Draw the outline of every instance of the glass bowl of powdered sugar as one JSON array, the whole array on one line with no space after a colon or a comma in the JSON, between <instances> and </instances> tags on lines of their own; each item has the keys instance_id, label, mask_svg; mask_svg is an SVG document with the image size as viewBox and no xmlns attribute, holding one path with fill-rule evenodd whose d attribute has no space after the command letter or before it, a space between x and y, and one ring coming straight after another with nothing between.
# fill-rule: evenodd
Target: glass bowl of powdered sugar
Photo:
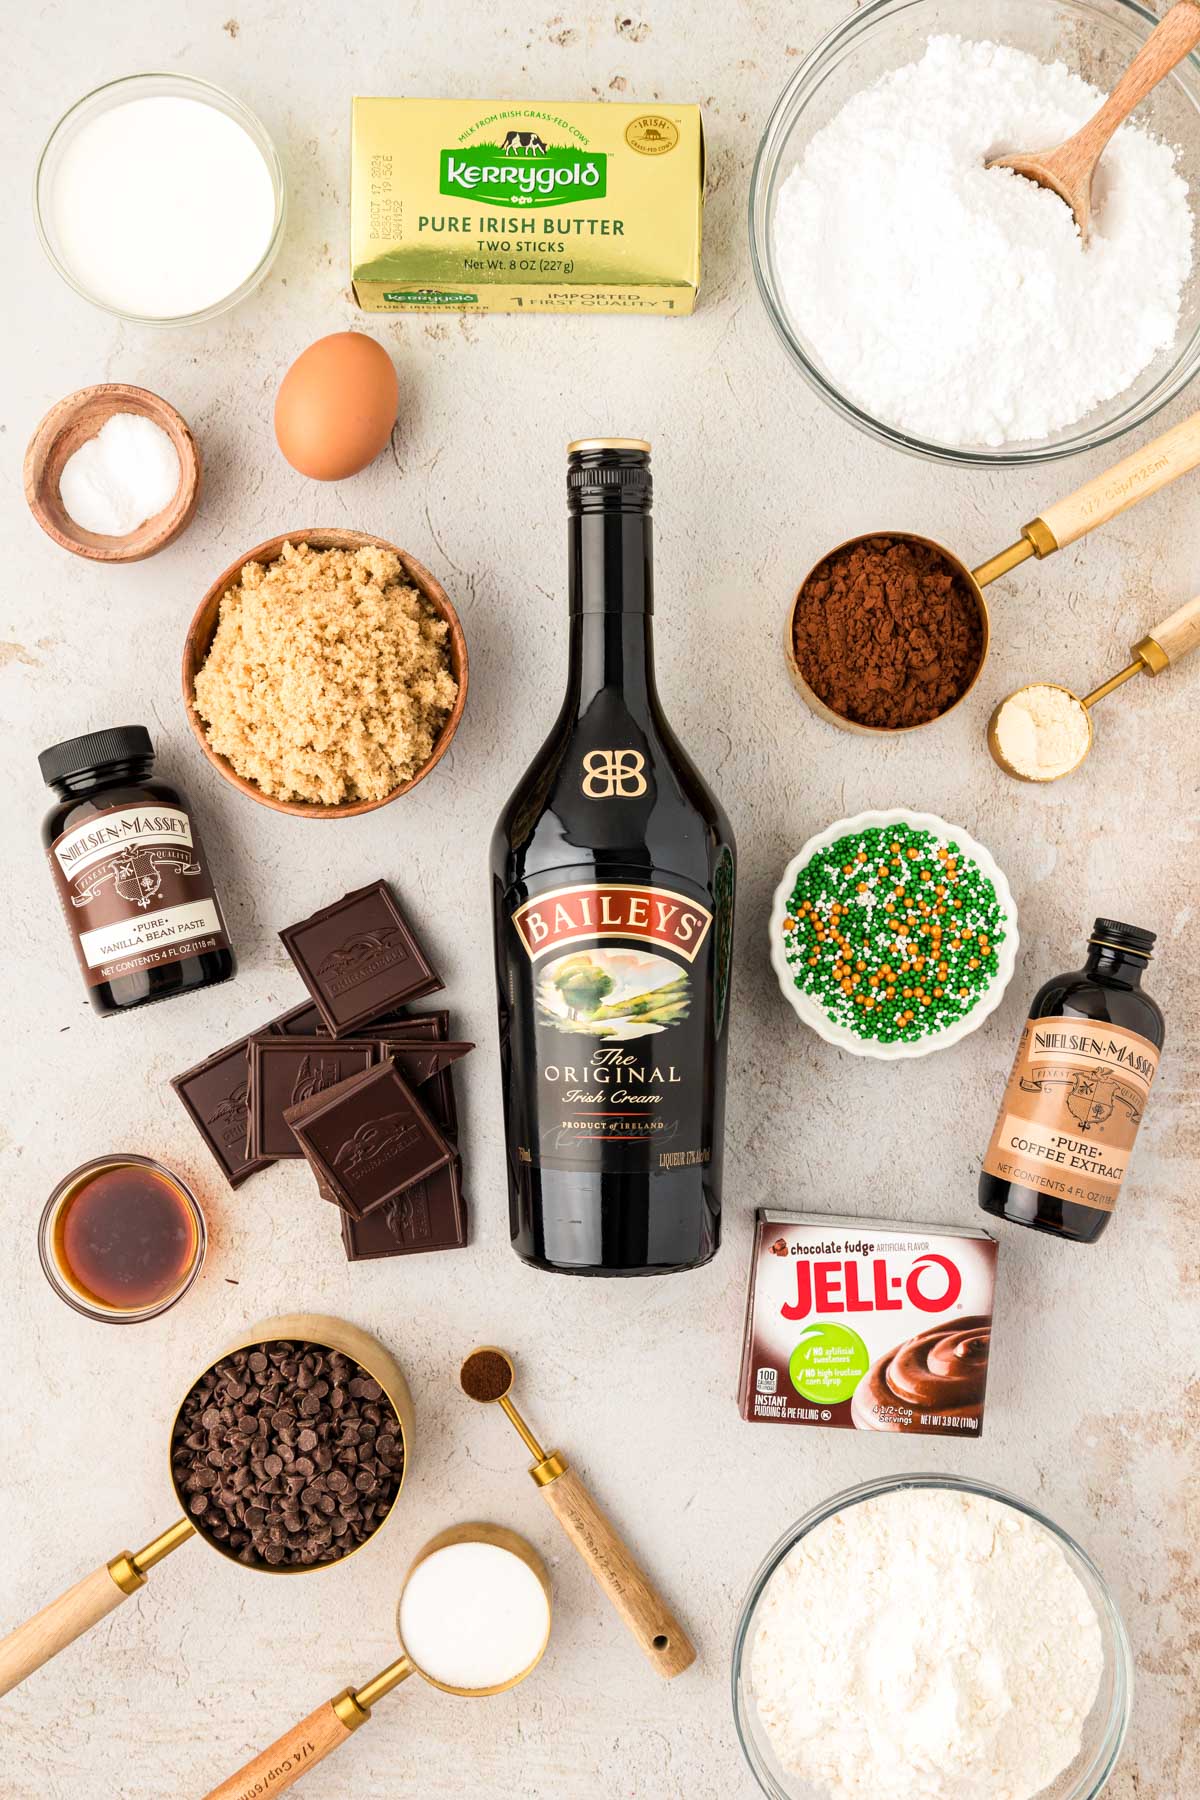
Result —
<instances>
[{"instance_id":1,"label":"glass bowl of powdered sugar","mask_svg":"<svg viewBox=\"0 0 1200 1800\"><path fill-rule=\"evenodd\" d=\"M1055 1523L1021 1499L982 1483L950 1476L921 1474L873 1480L834 1496L805 1516L779 1540L755 1576L739 1622L733 1654L733 1701L738 1732L750 1769L773 1800L1096 1800L1116 1766L1129 1721L1133 1662L1122 1622L1104 1579L1084 1551Z\"/></svg>"},{"instance_id":2,"label":"glass bowl of powdered sugar","mask_svg":"<svg viewBox=\"0 0 1200 1800\"><path fill-rule=\"evenodd\" d=\"M1193 210L1200 187L1200 61L1191 56L1149 96L1110 142L1096 174L1092 236L1085 248L1063 201L1011 172L983 167L990 155L1060 143L1091 115L1158 21L1132 0L915 0L873 0L832 31L797 68L767 122L749 197L751 252L760 294L785 347L810 384L840 415L878 439L933 460L981 467L1036 463L1092 449L1142 425L1181 391L1200 365L1200 246L1194 242Z\"/></svg>"}]
</instances>

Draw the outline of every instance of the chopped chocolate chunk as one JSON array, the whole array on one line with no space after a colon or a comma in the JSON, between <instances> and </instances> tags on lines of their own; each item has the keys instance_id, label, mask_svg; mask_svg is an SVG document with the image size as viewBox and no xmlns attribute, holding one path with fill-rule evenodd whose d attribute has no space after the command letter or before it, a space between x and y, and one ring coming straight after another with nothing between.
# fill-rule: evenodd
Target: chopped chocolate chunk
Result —
<instances>
[{"instance_id":1,"label":"chopped chocolate chunk","mask_svg":"<svg viewBox=\"0 0 1200 1800\"><path fill-rule=\"evenodd\" d=\"M285 1118L286 1112L350 1077L366 1070L378 1059L378 1049L374 1041L268 1036L249 1039L250 1111L250 1148L255 1157L298 1158L302 1153Z\"/></svg>"},{"instance_id":2,"label":"chopped chocolate chunk","mask_svg":"<svg viewBox=\"0 0 1200 1800\"><path fill-rule=\"evenodd\" d=\"M443 985L385 882L380 881L349 894L278 934L333 1036L344 1037L412 1000L440 991Z\"/></svg>"},{"instance_id":3,"label":"chopped chocolate chunk","mask_svg":"<svg viewBox=\"0 0 1200 1800\"><path fill-rule=\"evenodd\" d=\"M343 1243L348 1261L364 1260L464 1247L467 1242L467 1210L461 1190L461 1163L457 1160L425 1181L414 1184L359 1221L343 1210L341 1223Z\"/></svg>"},{"instance_id":4,"label":"chopped chocolate chunk","mask_svg":"<svg viewBox=\"0 0 1200 1800\"><path fill-rule=\"evenodd\" d=\"M270 1165L272 1157L247 1153L248 1093L247 1038L242 1038L218 1051L189 1070L171 1080L171 1084L233 1189L241 1185L250 1175Z\"/></svg>"},{"instance_id":5,"label":"chopped chocolate chunk","mask_svg":"<svg viewBox=\"0 0 1200 1800\"><path fill-rule=\"evenodd\" d=\"M340 1083L335 1088L286 1111L286 1120L322 1186L355 1218L361 1218L449 1164L457 1154L390 1059Z\"/></svg>"}]
</instances>

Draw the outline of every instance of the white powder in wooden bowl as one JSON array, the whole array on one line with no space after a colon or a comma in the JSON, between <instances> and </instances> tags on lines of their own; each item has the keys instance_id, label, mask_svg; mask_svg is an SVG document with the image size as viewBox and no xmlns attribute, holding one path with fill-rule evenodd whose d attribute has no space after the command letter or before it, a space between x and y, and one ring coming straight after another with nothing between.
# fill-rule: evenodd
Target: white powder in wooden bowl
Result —
<instances>
[{"instance_id":1,"label":"white powder in wooden bowl","mask_svg":"<svg viewBox=\"0 0 1200 1800\"><path fill-rule=\"evenodd\" d=\"M1052 1533L1014 1507L950 1489L920 1488L885 1493L846 1508L800 1540L772 1574L761 1601L751 1655L751 1686L767 1736L781 1764L831 1800L1033 1800L1076 1758L1105 1664L1101 1628L1092 1601Z\"/></svg>"},{"instance_id":2,"label":"white powder in wooden bowl","mask_svg":"<svg viewBox=\"0 0 1200 1800\"><path fill-rule=\"evenodd\" d=\"M195 704L211 745L238 773L274 798L329 805L382 798L416 774L428 760L459 690L449 667L448 626L411 584L396 554L374 546L319 551L287 543L273 564L248 563L221 601L218 627L204 664L195 677Z\"/></svg>"}]
</instances>

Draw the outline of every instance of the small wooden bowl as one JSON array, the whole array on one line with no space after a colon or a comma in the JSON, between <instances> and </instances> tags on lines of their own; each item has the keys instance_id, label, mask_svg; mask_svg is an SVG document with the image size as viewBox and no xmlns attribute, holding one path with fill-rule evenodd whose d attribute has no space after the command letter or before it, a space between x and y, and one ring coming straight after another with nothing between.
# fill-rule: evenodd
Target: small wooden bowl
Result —
<instances>
[{"instance_id":1,"label":"small wooden bowl","mask_svg":"<svg viewBox=\"0 0 1200 1800\"><path fill-rule=\"evenodd\" d=\"M278 812L304 818L324 820L354 817L377 809L408 793L436 767L450 746L464 711L468 684L468 657L465 637L456 610L441 585L421 563L393 543L369 534L340 530L300 529L275 536L239 557L212 584L194 614L185 641L182 669L183 696L191 729L207 760L228 782L254 801ZM395 553L411 583L449 628L448 662L459 687L456 700L427 761L413 777L380 798L327 806L308 802L276 799L236 772L228 760L213 750L195 704L194 680L206 659L218 624L221 598L237 583L244 565L252 560L266 565L278 559L286 542L321 550L375 546Z\"/></svg>"},{"instance_id":2,"label":"small wooden bowl","mask_svg":"<svg viewBox=\"0 0 1200 1800\"><path fill-rule=\"evenodd\" d=\"M109 383L78 390L57 403L41 421L28 447L24 463L25 497L38 524L59 546L83 558L104 563L128 563L151 557L176 539L190 523L198 506L202 477L201 459L193 436L183 417L158 395L133 385ZM180 463L180 482L170 504L123 537L109 537L85 531L70 518L62 503L59 485L63 466L82 444L95 436L113 414L130 412L146 417L168 433Z\"/></svg>"}]
</instances>

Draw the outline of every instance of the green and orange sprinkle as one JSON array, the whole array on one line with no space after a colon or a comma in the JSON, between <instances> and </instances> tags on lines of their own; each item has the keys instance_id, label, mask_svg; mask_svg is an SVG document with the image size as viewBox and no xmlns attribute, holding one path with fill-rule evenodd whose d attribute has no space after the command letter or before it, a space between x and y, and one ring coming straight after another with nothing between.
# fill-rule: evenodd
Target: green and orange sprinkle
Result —
<instances>
[{"instance_id":1,"label":"green and orange sprinkle","mask_svg":"<svg viewBox=\"0 0 1200 1800\"><path fill-rule=\"evenodd\" d=\"M795 986L819 1004L831 1021L859 1037L885 1043L912 1042L935 1035L969 1014L999 972L998 948L1005 940L1007 919L990 878L956 842L902 823L846 835L815 854L798 874L783 921L785 952Z\"/></svg>"}]
</instances>

